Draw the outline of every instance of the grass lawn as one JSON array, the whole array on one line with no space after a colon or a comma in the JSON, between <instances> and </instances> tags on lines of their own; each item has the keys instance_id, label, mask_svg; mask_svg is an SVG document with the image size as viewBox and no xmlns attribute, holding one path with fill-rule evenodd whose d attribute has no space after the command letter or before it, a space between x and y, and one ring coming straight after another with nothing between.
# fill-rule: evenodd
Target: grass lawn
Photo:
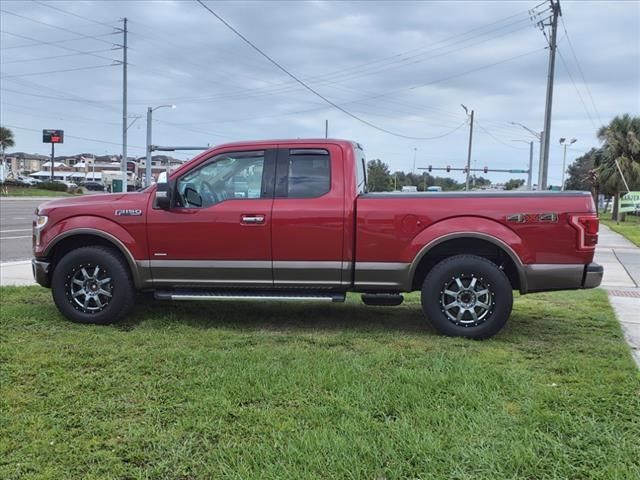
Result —
<instances>
[{"instance_id":1,"label":"grass lawn","mask_svg":"<svg viewBox=\"0 0 640 480\"><path fill-rule=\"evenodd\" d=\"M346 305L229 303L170 304L143 299L131 319L117 326L97 327L68 323L56 312L48 291L37 287L6 287L0 290L0 478L154 479L304 479L308 478L363 479L427 478L432 479L610 479L640 478L640 378L603 290L531 295L519 299L507 328L494 339L481 342L437 336L423 319L416 294L398 308L365 307L353 296Z\"/></svg>"},{"instance_id":2,"label":"grass lawn","mask_svg":"<svg viewBox=\"0 0 640 480\"><path fill-rule=\"evenodd\" d=\"M73 194L65 192L59 191L48 190L32 187L28 188L24 187L12 186L6 186L7 191L9 196L15 197L16 196L23 196L64 197L74 196ZM5 196L3 192L2 196Z\"/></svg>"},{"instance_id":3,"label":"grass lawn","mask_svg":"<svg viewBox=\"0 0 640 480\"><path fill-rule=\"evenodd\" d=\"M640 247L640 216L626 215L624 222L617 223L609 219L605 219L601 218L600 221L616 232L624 236L636 245Z\"/></svg>"}]
</instances>

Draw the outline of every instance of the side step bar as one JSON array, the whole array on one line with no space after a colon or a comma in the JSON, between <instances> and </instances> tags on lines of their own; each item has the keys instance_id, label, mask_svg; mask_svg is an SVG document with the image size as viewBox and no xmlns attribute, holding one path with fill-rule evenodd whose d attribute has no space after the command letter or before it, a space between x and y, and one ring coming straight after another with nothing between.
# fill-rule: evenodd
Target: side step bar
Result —
<instances>
[{"instance_id":1,"label":"side step bar","mask_svg":"<svg viewBox=\"0 0 640 480\"><path fill-rule=\"evenodd\" d=\"M291 291L258 291L224 290L207 291L199 290L155 290L154 295L155 299L160 300L187 301L239 301L243 300L252 301L314 301L337 302L344 302L346 298L346 294L342 292Z\"/></svg>"}]
</instances>

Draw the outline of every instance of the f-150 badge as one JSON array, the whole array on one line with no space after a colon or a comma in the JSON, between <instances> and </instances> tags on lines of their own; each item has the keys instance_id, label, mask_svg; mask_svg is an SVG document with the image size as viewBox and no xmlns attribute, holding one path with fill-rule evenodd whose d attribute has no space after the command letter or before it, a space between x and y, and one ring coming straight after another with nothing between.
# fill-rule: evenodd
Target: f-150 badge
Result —
<instances>
[{"instance_id":1,"label":"f-150 badge","mask_svg":"<svg viewBox=\"0 0 640 480\"><path fill-rule=\"evenodd\" d=\"M142 214L142 210L140 209L116 209L115 211L115 215L118 216L141 216Z\"/></svg>"}]
</instances>

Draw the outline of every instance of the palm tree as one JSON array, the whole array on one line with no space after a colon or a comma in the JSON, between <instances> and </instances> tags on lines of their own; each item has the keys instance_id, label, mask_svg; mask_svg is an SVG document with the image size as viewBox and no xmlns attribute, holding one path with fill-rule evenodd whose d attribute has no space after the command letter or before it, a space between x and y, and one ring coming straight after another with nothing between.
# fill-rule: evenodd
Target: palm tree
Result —
<instances>
[{"instance_id":1,"label":"palm tree","mask_svg":"<svg viewBox=\"0 0 640 480\"><path fill-rule=\"evenodd\" d=\"M631 190L640 185L640 117L632 117L627 114L613 118L608 126L601 127L597 133L598 138L603 142L602 155L597 161L596 170L600 189L603 193L613 195L614 201L612 216L612 220L618 220L618 205L621 192L627 191L620 170L624 176Z\"/></svg>"},{"instance_id":2,"label":"palm tree","mask_svg":"<svg viewBox=\"0 0 640 480\"><path fill-rule=\"evenodd\" d=\"M13 133L11 130L5 127L0 127L0 140L1 160L0 169L2 173L0 180L4 180L5 156L5 149L8 148L13 147L15 144Z\"/></svg>"}]
</instances>

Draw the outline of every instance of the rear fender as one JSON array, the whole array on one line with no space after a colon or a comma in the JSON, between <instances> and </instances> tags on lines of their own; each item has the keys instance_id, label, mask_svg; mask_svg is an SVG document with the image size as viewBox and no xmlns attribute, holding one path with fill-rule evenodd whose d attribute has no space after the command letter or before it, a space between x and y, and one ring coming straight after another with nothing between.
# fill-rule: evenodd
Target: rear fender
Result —
<instances>
[{"instance_id":1,"label":"rear fender","mask_svg":"<svg viewBox=\"0 0 640 480\"><path fill-rule=\"evenodd\" d=\"M505 226L495 221L484 218L467 216L448 219L438 222L421 231L408 246L404 258L412 258L409 276L411 282L421 261L429 251L438 245L449 240L460 238L478 238L494 244L499 247L511 258L517 269L521 285L527 285L523 265L530 256L530 252L520 236Z\"/></svg>"}]
</instances>

